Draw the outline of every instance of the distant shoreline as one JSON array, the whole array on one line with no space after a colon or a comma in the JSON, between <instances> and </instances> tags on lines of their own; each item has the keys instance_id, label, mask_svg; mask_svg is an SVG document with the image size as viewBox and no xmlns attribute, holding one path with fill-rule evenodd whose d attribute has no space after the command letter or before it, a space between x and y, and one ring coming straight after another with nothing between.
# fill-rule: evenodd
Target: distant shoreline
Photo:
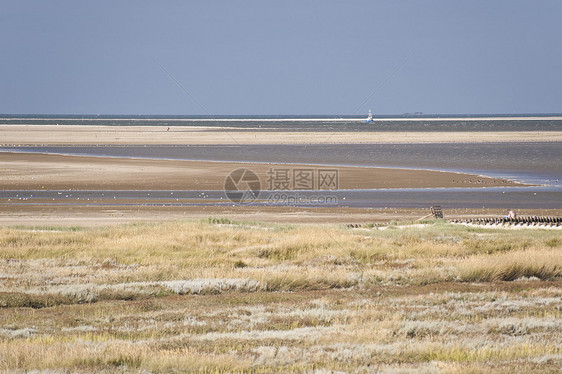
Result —
<instances>
[{"instance_id":1,"label":"distant shoreline","mask_svg":"<svg viewBox=\"0 0 562 374\"><path fill-rule=\"evenodd\" d=\"M287 130L274 132L257 129L237 129L226 126L174 126L168 131L166 125L150 126L55 125L0 125L1 142L0 147L22 146L75 145L108 145L112 144L129 145L159 144L166 145L180 144L185 145L232 145L255 144L349 144L414 143L464 143L487 142L562 142L562 131L437 131L429 132L405 130L401 131L380 131L375 127L364 132L344 131L328 131L324 132Z\"/></svg>"},{"instance_id":2,"label":"distant shoreline","mask_svg":"<svg viewBox=\"0 0 562 374\"><path fill-rule=\"evenodd\" d=\"M212 116L154 116L102 115L98 116L94 115L14 115L0 114L0 121L16 121L20 122L29 120L38 121L62 121L75 120L87 122L94 121L159 121L163 120L175 122L175 121L192 122L227 122L231 121L242 122L292 122L296 121L311 122L351 122L364 121L367 115L347 116L226 116L222 115ZM562 114L550 114L540 115L534 114L532 115L420 115L373 116L373 122L388 121L453 121L457 120L470 121L488 121L492 120L503 121L523 121L530 120L534 121L547 120L562 120Z\"/></svg>"}]
</instances>

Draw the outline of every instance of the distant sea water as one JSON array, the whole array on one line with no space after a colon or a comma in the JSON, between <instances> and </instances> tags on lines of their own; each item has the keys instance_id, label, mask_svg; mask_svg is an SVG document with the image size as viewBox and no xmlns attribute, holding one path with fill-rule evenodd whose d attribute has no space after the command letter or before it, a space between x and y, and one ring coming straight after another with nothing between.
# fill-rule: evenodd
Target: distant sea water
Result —
<instances>
[{"instance_id":1,"label":"distant sea water","mask_svg":"<svg viewBox=\"0 0 562 374\"><path fill-rule=\"evenodd\" d=\"M383 131L553 131L562 130L562 114L518 115L430 115L374 116L375 123L365 123L366 116L351 115L331 116L322 115L310 116L174 116L89 115L78 116L60 115L0 115L0 125L15 124L52 125L56 124L63 125L154 126L203 126L222 128L226 126L231 131L313 131L324 132L345 131L360 132Z\"/></svg>"}]
</instances>

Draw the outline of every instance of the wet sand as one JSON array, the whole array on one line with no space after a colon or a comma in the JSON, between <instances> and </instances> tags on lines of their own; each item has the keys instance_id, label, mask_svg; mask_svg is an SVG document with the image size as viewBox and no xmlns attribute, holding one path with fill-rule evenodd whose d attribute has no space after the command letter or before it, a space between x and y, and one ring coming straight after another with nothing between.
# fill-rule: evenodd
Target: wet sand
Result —
<instances>
[{"instance_id":1,"label":"wet sand","mask_svg":"<svg viewBox=\"0 0 562 374\"><path fill-rule=\"evenodd\" d=\"M464 143L487 142L547 142L562 141L562 131L497 131L475 132L435 131L428 132L414 131L395 131L377 132L376 124L372 126L372 131L360 132L343 131L325 132L306 131L302 132L280 131L271 132L263 131L243 131L231 129L227 127L183 126L172 126L168 132L166 126L122 126L60 125L0 125L0 145L48 145L139 144L181 144L185 145L254 144L329 144L340 143L345 144L376 143L446 143L453 142Z\"/></svg>"},{"instance_id":2,"label":"wet sand","mask_svg":"<svg viewBox=\"0 0 562 374\"><path fill-rule=\"evenodd\" d=\"M208 217L225 217L233 220L312 223L351 223L384 222L395 220L414 220L429 214L429 203L427 209L388 208L374 209L339 207L323 207L311 208L284 206L212 206L174 206L174 199L155 201L148 197L143 199L111 200L92 200L86 204L82 201L58 199L54 202L36 198L24 202L5 199L0 199L0 225L73 226L94 226L120 224L139 221L158 221L184 219L204 219ZM0 190L102 190L223 190L225 177L233 170L239 167L251 168L258 174L263 185L267 187L267 173L270 167L290 167L290 165L275 165L169 160L150 160L16 153L0 153ZM401 169L345 167L338 168L340 189L426 187L517 186L513 181L457 173ZM506 212L498 209L445 209L446 218L466 218L485 215L500 216ZM541 215L545 214L544 210L529 210L528 214ZM560 211L552 211L548 215L557 215Z\"/></svg>"},{"instance_id":3,"label":"wet sand","mask_svg":"<svg viewBox=\"0 0 562 374\"><path fill-rule=\"evenodd\" d=\"M5 190L165 190L223 190L225 181L229 173L239 168L248 168L257 174L260 179L262 189L269 189L268 174L271 170L288 170L290 174L295 169L321 169L338 170L338 189L428 188L514 186L523 185L509 180L467 174L448 172L386 168L356 167L328 167L312 165L261 164L196 161L131 159L20 153L0 153L0 189Z\"/></svg>"}]
</instances>

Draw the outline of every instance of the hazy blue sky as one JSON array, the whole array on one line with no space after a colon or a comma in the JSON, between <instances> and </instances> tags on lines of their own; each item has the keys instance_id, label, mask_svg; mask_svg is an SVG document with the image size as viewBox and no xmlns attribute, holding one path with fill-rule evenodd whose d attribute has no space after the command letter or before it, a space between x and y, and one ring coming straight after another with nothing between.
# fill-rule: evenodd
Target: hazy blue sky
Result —
<instances>
[{"instance_id":1,"label":"hazy blue sky","mask_svg":"<svg viewBox=\"0 0 562 374\"><path fill-rule=\"evenodd\" d=\"M375 114L399 114L407 112L442 113L543 113L562 112L562 0L494 1L473 0L313 1L114 1L52 1L0 0L0 113L91 114L206 114L203 110L166 75L151 57L156 58L211 114L351 114L410 56L403 66L357 113L364 114L371 108Z\"/></svg>"}]
</instances>

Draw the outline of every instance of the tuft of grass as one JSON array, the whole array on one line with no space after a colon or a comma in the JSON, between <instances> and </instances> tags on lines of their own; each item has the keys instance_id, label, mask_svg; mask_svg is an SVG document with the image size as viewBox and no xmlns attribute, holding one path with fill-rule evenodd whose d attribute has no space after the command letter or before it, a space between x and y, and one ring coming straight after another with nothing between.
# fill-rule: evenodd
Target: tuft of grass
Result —
<instances>
[{"instance_id":1,"label":"tuft of grass","mask_svg":"<svg viewBox=\"0 0 562 374\"><path fill-rule=\"evenodd\" d=\"M232 223L234 222L227 218L221 218L209 217L206 221L207 223L212 224L234 224ZM204 220L203 222L205 222Z\"/></svg>"},{"instance_id":2,"label":"tuft of grass","mask_svg":"<svg viewBox=\"0 0 562 374\"><path fill-rule=\"evenodd\" d=\"M64 232L68 231L70 232L74 232L88 230L87 228L76 226L31 226L17 225L12 226L7 226L16 230L37 231L43 231Z\"/></svg>"},{"instance_id":3,"label":"tuft of grass","mask_svg":"<svg viewBox=\"0 0 562 374\"><path fill-rule=\"evenodd\" d=\"M550 280L562 277L562 257L557 250L546 250L541 252L533 251L517 251L507 254L501 254L484 258L482 257L475 257L467 261L460 265L461 279L464 281L478 281L482 282L505 281L512 281L522 278L530 278L534 277L543 280Z\"/></svg>"},{"instance_id":4,"label":"tuft of grass","mask_svg":"<svg viewBox=\"0 0 562 374\"><path fill-rule=\"evenodd\" d=\"M73 300L70 297L62 295L40 294L38 295L21 293L19 292L0 292L0 308L32 308L37 309L50 307L58 305L72 304Z\"/></svg>"},{"instance_id":5,"label":"tuft of grass","mask_svg":"<svg viewBox=\"0 0 562 374\"><path fill-rule=\"evenodd\" d=\"M236 268L244 268L248 267L248 263L247 265L244 261L240 260L236 260L238 261L235 261L233 266Z\"/></svg>"},{"instance_id":6,"label":"tuft of grass","mask_svg":"<svg viewBox=\"0 0 562 374\"><path fill-rule=\"evenodd\" d=\"M545 241L545 245L550 248L557 248L562 246L562 239L558 238L552 238Z\"/></svg>"}]
</instances>

